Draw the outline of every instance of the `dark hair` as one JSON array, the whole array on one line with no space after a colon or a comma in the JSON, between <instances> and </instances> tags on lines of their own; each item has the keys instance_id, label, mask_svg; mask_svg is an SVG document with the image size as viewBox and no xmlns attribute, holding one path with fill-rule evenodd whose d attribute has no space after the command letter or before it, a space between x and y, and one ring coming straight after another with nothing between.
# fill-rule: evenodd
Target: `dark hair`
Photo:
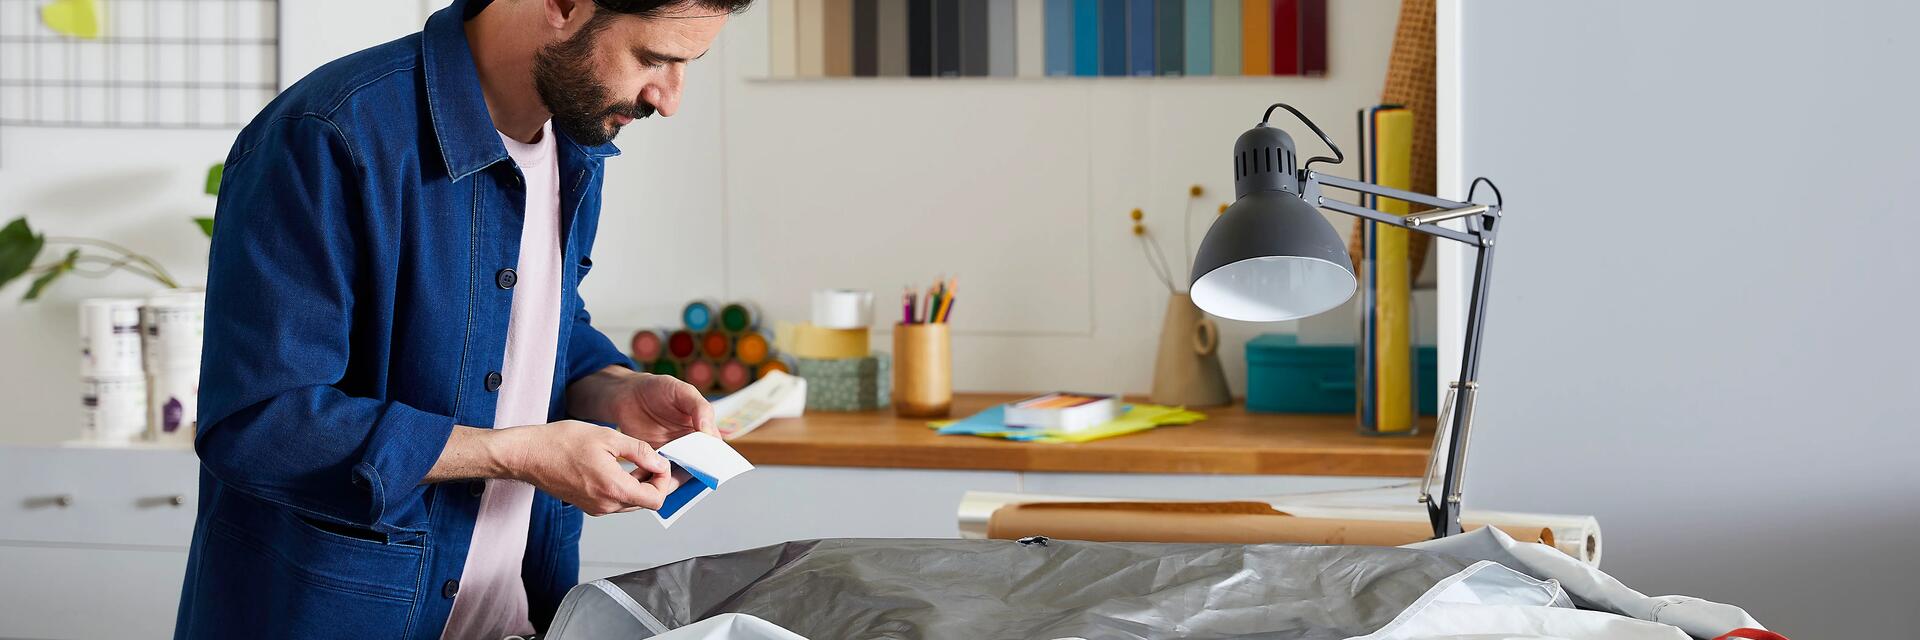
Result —
<instances>
[{"instance_id":1,"label":"dark hair","mask_svg":"<svg viewBox=\"0 0 1920 640\"><path fill-rule=\"evenodd\" d=\"M744 10L751 4L751 0L593 0L597 7L608 12L646 18L652 18L667 10L685 5L689 5L714 11L715 13L736 14Z\"/></svg>"}]
</instances>

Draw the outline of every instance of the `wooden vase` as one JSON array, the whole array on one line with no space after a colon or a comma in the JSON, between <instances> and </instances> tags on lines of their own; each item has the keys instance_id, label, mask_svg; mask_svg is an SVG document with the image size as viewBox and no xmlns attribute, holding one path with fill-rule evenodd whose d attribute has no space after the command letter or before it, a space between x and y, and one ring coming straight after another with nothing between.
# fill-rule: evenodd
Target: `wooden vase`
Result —
<instances>
[{"instance_id":1,"label":"wooden vase","mask_svg":"<svg viewBox=\"0 0 1920 640\"><path fill-rule=\"evenodd\" d=\"M926 323L922 324L896 324L894 330L892 403L898 416L913 418L942 418L949 415L952 398L952 371L950 334L946 323Z\"/></svg>"},{"instance_id":2,"label":"wooden vase","mask_svg":"<svg viewBox=\"0 0 1920 640\"><path fill-rule=\"evenodd\" d=\"M1232 400L1218 353L1219 334L1217 325L1200 310L1184 292L1170 295L1162 327L1150 401L1156 404L1195 407L1220 406L1230 404Z\"/></svg>"}]
</instances>

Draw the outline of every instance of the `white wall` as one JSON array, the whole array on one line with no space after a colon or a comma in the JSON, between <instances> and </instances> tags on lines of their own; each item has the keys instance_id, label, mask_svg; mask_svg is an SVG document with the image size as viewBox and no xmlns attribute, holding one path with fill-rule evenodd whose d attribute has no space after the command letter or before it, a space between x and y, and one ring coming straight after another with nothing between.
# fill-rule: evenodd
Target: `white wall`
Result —
<instances>
[{"instance_id":1,"label":"white wall","mask_svg":"<svg viewBox=\"0 0 1920 640\"><path fill-rule=\"evenodd\" d=\"M1353 140L1353 111L1378 101L1398 5L1391 0L1333 2L1329 21L1331 74L1325 78L958 80L877 79L765 81L765 19L757 9L735 19L711 55L691 67L681 115L633 124L619 141L626 155L611 162L595 272L584 291L598 323L619 341L638 327L672 325L680 305L694 297L756 300L776 319L803 320L808 290L830 286L871 287L885 304L903 284L925 284L940 273L959 276L961 297L955 312L956 385L963 390L1147 390L1166 293L1146 268L1125 214L1141 206L1171 260L1180 261L1182 243L1196 243L1215 206L1231 198L1228 164L1231 143L1273 101L1289 101L1314 116L1339 141ZM234 131L160 132L9 128L0 132L0 219L28 213L36 225L65 234L98 235L150 252L185 279L203 282L205 241L184 220L213 206L198 190L206 166L224 157ZM0 391L0 441L59 441L73 436L79 420L74 303L81 297L142 294L148 286L125 275L104 281L64 281L45 300L26 306L0 300L0 351L8 356ZM288 81L327 60L416 29L433 3L289 0L285 5L283 71ZM1241 343L1258 332L1296 330L1283 325L1227 325L1222 351L1236 391L1244 379ZM1334 312L1308 329L1307 339L1338 340L1352 314ZM1180 224L1189 184L1207 188L1190 226ZM1 300L19 296L17 284L0 293Z\"/></svg>"},{"instance_id":2,"label":"white wall","mask_svg":"<svg viewBox=\"0 0 1920 640\"><path fill-rule=\"evenodd\" d=\"M1906 224L1915 208L1908 187L1920 169L1920 127L1907 112L1920 96L1909 80L1920 49L1910 32L1920 6L1899 2L1808 3L1780 1L1557 3L1479 0L1464 4L1464 176L1491 175L1505 191L1509 206L1498 254L1483 378L1486 386L1467 484L1470 506L1594 513L1607 529L1607 569L1642 591L1696 595L1737 603L1794 638L1908 638L1920 624L1914 581L1920 578L1920 509L1914 393L1920 390L1920 305L1913 294L1920 269Z\"/></svg>"},{"instance_id":3,"label":"white wall","mask_svg":"<svg viewBox=\"0 0 1920 640\"><path fill-rule=\"evenodd\" d=\"M1326 78L766 80L765 19L753 10L729 25L714 53L692 67L681 116L631 125L619 141L626 154L611 165L595 273L583 289L598 324L621 337L640 327L674 325L680 306L693 297L753 299L775 319L804 320L809 290L830 286L871 288L884 308L897 303L900 288L946 274L960 277L960 302L954 314L957 387L964 390L1028 390L1046 388L1146 391L1166 293L1150 273L1125 215L1142 207L1171 262L1183 262L1183 243L1197 244L1219 203L1231 201L1229 159L1232 141L1273 101L1288 101L1314 116L1338 141L1352 141L1354 110L1378 102L1399 4L1390 0L1335 2L1330 16L1331 74ZM1295 331L1293 324L1227 326L1222 352L1236 390L1244 380L1242 342L1261 331ZM1324 340L1349 335L1350 311L1325 322ZM1181 224L1192 183L1206 187L1190 224ZM874 347L888 349L890 333L876 332ZM1317 141L1302 139L1302 151L1319 148Z\"/></svg>"}]
</instances>

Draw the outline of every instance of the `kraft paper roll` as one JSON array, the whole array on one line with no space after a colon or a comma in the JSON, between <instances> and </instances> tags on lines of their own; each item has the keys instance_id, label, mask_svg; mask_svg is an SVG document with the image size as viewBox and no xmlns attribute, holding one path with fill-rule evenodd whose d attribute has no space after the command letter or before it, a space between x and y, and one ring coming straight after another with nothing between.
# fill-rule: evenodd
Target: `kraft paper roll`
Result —
<instances>
[{"instance_id":1,"label":"kraft paper roll","mask_svg":"<svg viewBox=\"0 0 1920 640\"><path fill-rule=\"evenodd\" d=\"M105 443L129 443L139 440L145 435L147 423L147 381L143 375L113 377L96 377L83 379L83 437L88 440Z\"/></svg>"},{"instance_id":2,"label":"kraft paper roll","mask_svg":"<svg viewBox=\"0 0 1920 640\"><path fill-rule=\"evenodd\" d=\"M630 344L631 355L637 363L648 363L659 359L664 349L664 340L659 332L645 329L635 332L631 339Z\"/></svg>"},{"instance_id":3,"label":"kraft paper roll","mask_svg":"<svg viewBox=\"0 0 1920 640\"><path fill-rule=\"evenodd\" d=\"M81 376L86 377L121 377L142 375L145 371L141 332L141 301L136 299L89 299L81 302L79 311L80 325Z\"/></svg>"},{"instance_id":4,"label":"kraft paper roll","mask_svg":"<svg viewBox=\"0 0 1920 640\"><path fill-rule=\"evenodd\" d=\"M825 289L814 291L812 295L812 325L829 329L864 329L872 325L873 296L871 291L846 289Z\"/></svg>"},{"instance_id":5,"label":"kraft paper roll","mask_svg":"<svg viewBox=\"0 0 1920 640\"><path fill-rule=\"evenodd\" d=\"M162 371L149 376L147 400L147 439L156 442L191 446L197 427L197 403L199 372L197 368Z\"/></svg>"},{"instance_id":6,"label":"kraft paper roll","mask_svg":"<svg viewBox=\"0 0 1920 640\"><path fill-rule=\"evenodd\" d=\"M866 328L844 329L826 328L808 324L788 326L791 339L780 340L782 350L796 357L820 359L850 358L863 357L869 355L869 333Z\"/></svg>"},{"instance_id":7,"label":"kraft paper roll","mask_svg":"<svg viewBox=\"0 0 1920 640\"><path fill-rule=\"evenodd\" d=\"M145 369L148 374L179 369L199 369L204 325L205 293L203 289L170 289L149 297L141 309L145 341Z\"/></svg>"},{"instance_id":8,"label":"kraft paper roll","mask_svg":"<svg viewBox=\"0 0 1920 640\"><path fill-rule=\"evenodd\" d=\"M1014 539L1035 535L1061 539L1112 542L1185 542L1249 544L1268 543L1342 544L1381 546L1397 546L1430 539L1431 527L1423 523L1346 519L1306 518L1284 514L1261 502L1181 503L1097 502L1093 503L1046 503L1008 506L995 511L988 526L989 538ZM1517 541L1553 544L1552 532L1545 528L1500 527ZM1468 531L1487 525L1479 523L1462 523Z\"/></svg>"}]
</instances>

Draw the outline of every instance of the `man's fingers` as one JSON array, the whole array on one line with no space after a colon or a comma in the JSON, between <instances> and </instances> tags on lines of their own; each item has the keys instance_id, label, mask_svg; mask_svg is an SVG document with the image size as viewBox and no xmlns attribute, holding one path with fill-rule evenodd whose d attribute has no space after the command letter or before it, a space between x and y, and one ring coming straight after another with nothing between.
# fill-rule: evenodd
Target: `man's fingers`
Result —
<instances>
[{"instance_id":1,"label":"man's fingers","mask_svg":"<svg viewBox=\"0 0 1920 640\"><path fill-rule=\"evenodd\" d=\"M652 473L669 473L672 466L646 443L614 430L609 430L612 452L618 457L632 462L639 468Z\"/></svg>"},{"instance_id":2,"label":"man's fingers","mask_svg":"<svg viewBox=\"0 0 1920 640\"><path fill-rule=\"evenodd\" d=\"M650 483L643 483L629 476L622 485L625 489L624 495L620 498L625 504L651 510L658 510L662 504L666 493Z\"/></svg>"}]
</instances>

